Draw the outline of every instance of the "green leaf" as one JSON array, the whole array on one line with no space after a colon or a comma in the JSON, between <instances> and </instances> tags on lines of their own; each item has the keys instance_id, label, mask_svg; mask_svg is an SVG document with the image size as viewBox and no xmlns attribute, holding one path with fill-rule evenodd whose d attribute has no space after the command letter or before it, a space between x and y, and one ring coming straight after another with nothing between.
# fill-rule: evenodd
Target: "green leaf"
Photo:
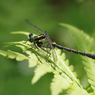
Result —
<instances>
[{"instance_id":1,"label":"green leaf","mask_svg":"<svg viewBox=\"0 0 95 95\"><path fill-rule=\"evenodd\" d=\"M92 53L92 55L95 51L95 41L93 37L91 37L82 31L70 25L61 23L61 25L67 27L68 29L68 30L75 40L76 40L79 50L89 53ZM81 56L83 60L85 70L86 70L88 78L90 78L88 80L91 85L91 86L95 92L95 60L92 59L84 56Z\"/></svg>"},{"instance_id":2,"label":"green leaf","mask_svg":"<svg viewBox=\"0 0 95 95\"><path fill-rule=\"evenodd\" d=\"M63 53L62 55L60 50L56 50L57 56L58 59L56 60L58 60L57 65L62 71L62 72L66 74L66 76L70 77L69 78L77 83L78 83L79 86L81 87L81 86L78 79L76 78L77 76L76 72L74 72L74 68L71 64L69 67L69 61L65 59L65 54Z\"/></svg>"},{"instance_id":3,"label":"green leaf","mask_svg":"<svg viewBox=\"0 0 95 95\"><path fill-rule=\"evenodd\" d=\"M80 30L73 26L67 24L61 23L59 24L69 29L68 30L68 31L72 36L75 40L77 44L79 49L82 51L92 53L94 53L95 47L94 49L95 44L94 43L95 41L93 37L91 37L85 33L81 30Z\"/></svg>"},{"instance_id":4,"label":"green leaf","mask_svg":"<svg viewBox=\"0 0 95 95\"><path fill-rule=\"evenodd\" d=\"M52 81L53 81L51 84L51 95L59 95L60 91L61 93L63 89L64 90L68 93L65 95L89 95L86 90L85 90L82 88L81 88L74 82L59 75L55 75Z\"/></svg>"},{"instance_id":5,"label":"green leaf","mask_svg":"<svg viewBox=\"0 0 95 95\"><path fill-rule=\"evenodd\" d=\"M27 55L28 53L29 61L28 59L29 65L27 66L32 67L33 67L37 65L38 61L38 60L35 54L30 52L31 51L26 51Z\"/></svg>"},{"instance_id":6,"label":"green leaf","mask_svg":"<svg viewBox=\"0 0 95 95\"><path fill-rule=\"evenodd\" d=\"M0 50L0 55L4 56L5 58L7 56L7 52L3 50Z\"/></svg>"},{"instance_id":7,"label":"green leaf","mask_svg":"<svg viewBox=\"0 0 95 95\"><path fill-rule=\"evenodd\" d=\"M47 64L40 64L35 68L34 75L34 76L31 82L33 84L38 81L41 77L47 73L52 72L52 68Z\"/></svg>"},{"instance_id":8,"label":"green leaf","mask_svg":"<svg viewBox=\"0 0 95 95\"><path fill-rule=\"evenodd\" d=\"M53 70L54 76L54 77L51 83L51 89L52 95L57 95L64 90L69 90L69 88L73 82L74 83L78 86L76 87L78 87L82 89L83 88L79 82L79 81L76 77L76 73L74 71L74 67L73 66L69 66L69 61L64 58L66 58L64 53L62 54L61 55L61 51L57 49L56 51L57 57L57 63L56 61L57 65L56 66L58 67L54 67L57 69L54 71Z\"/></svg>"},{"instance_id":9,"label":"green leaf","mask_svg":"<svg viewBox=\"0 0 95 95\"><path fill-rule=\"evenodd\" d=\"M28 35L30 33L23 31L14 31L16 32L11 32L11 34L21 34Z\"/></svg>"},{"instance_id":10,"label":"green leaf","mask_svg":"<svg viewBox=\"0 0 95 95\"><path fill-rule=\"evenodd\" d=\"M59 95L60 91L61 93L63 89L64 90L68 89L72 82L72 81L65 78L59 75L57 75L55 74L53 79L52 80L51 85L50 89L51 87L51 95Z\"/></svg>"},{"instance_id":11,"label":"green leaf","mask_svg":"<svg viewBox=\"0 0 95 95\"><path fill-rule=\"evenodd\" d=\"M9 50L8 51L8 58L16 58L17 62L18 61L28 60L28 58L24 55L20 53Z\"/></svg>"},{"instance_id":12,"label":"green leaf","mask_svg":"<svg viewBox=\"0 0 95 95\"><path fill-rule=\"evenodd\" d=\"M6 45L4 46L7 47L13 45L21 44L22 45L26 42L24 41L20 41L16 42L8 42L4 44L8 44Z\"/></svg>"},{"instance_id":13,"label":"green leaf","mask_svg":"<svg viewBox=\"0 0 95 95\"><path fill-rule=\"evenodd\" d=\"M28 58L24 55L20 53L9 50L6 51L0 50L0 55L4 56L11 59L16 59L18 61L28 60Z\"/></svg>"},{"instance_id":14,"label":"green leaf","mask_svg":"<svg viewBox=\"0 0 95 95\"><path fill-rule=\"evenodd\" d=\"M70 85L72 86L69 87L69 90L67 90L67 93L69 93L65 95L90 95L87 91L79 87L75 84L74 83Z\"/></svg>"}]
</instances>

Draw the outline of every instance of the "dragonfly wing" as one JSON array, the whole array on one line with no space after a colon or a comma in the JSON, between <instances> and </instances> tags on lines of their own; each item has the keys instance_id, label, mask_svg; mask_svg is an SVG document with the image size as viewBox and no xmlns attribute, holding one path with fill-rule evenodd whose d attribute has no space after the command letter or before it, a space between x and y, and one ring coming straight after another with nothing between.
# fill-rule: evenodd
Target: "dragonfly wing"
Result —
<instances>
[{"instance_id":1,"label":"dragonfly wing","mask_svg":"<svg viewBox=\"0 0 95 95\"><path fill-rule=\"evenodd\" d=\"M46 40L47 40L51 50L52 50L52 54L55 65L56 65L57 59L56 53L52 44L52 42L47 33L44 33L48 36L46 36Z\"/></svg>"},{"instance_id":2,"label":"dragonfly wing","mask_svg":"<svg viewBox=\"0 0 95 95\"><path fill-rule=\"evenodd\" d=\"M41 33L44 33L44 31L43 31L31 22L27 19L25 19L25 22L31 27L35 30Z\"/></svg>"}]
</instances>

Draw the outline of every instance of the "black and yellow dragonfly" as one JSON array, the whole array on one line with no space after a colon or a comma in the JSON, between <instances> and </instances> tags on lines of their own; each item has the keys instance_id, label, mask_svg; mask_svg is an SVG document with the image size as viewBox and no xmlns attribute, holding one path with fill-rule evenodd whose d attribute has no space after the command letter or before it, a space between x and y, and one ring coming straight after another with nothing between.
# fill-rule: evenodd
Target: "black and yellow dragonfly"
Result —
<instances>
[{"instance_id":1,"label":"black and yellow dragonfly","mask_svg":"<svg viewBox=\"0 0 95 95\"><path fill-rule=\"evenodd\" d=\"M47 33L43 31L31 22L27 19L25 19L26 23L30 26L35 30L39 32L40 33L42 33L40 35L36 36L34 36L31 32L28 36L28 41L32 43L34 43L35 46L40 48L46 52L49 52L44 49L45 48L49 48L53 50L53 51L52 54L55 55L54 52L53 48L54 50L55 47L59 49L64 50L75 53L76 54L78 54L89 57L90 58L95 59L95 55L88 53L79 51L65 47L52 43L51 39L50 38ZM54 56L54 61L56 59ZM47 45L45 44L48 43Z\"/></svg>"}]
</instances>

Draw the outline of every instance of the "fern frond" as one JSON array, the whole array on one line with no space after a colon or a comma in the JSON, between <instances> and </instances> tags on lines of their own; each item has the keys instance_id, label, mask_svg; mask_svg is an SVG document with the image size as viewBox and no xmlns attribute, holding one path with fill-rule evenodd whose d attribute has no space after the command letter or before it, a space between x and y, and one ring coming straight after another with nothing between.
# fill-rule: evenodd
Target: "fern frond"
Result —
<instances>
[{"instance_id":1,"label":"fern frond","mask_svg":"<svg viewBox=\"0 0 95 95\"><path fill-rule=\"evenodd\" d=\"M58 62L57 61L57 66L59 66L59 67L62 71L66 72L67 76L69 76L73 81L77 82L80 87L81 87L81 86L78 79L76 78L77 76L76 72L74 72L74 67L71 65L69 65L69 61L65 59L65 54L63 53L62 55L60 50L56 50L57 54Z\"/></svg>"},{"instance_id":2,"label":"fern frond","mask_svg":"<svg viewBox=\"0 0 95 95\"><path fill-rule=\"evenodd\" d=\"M28 60L28 58L24 55L20 53L9 50L6 51L0 50L0 55L4 56L11 59L16 59L18 61Z\"/></svg>"},{"instance_id":3,"label":"fern frond","mask_svg":"<svg viewBox=\"0 0 95 95\"><path fill-rule=\"evenodd\" d=\"M51 91L52 95L57 95L63 91L66 90L64 91L68 92L68 95L75 95L79 93L77 92L81 92L79 94L82 95L89 95L83 88L80 83L74 70L74 68L73 66L69 64L69 62L66 58L65 53L61 54L61 50L56 49L57 60L55 63L53 59L54 59L52 54L50 51L50 57L46 56L45 52L40 50L38 51L37 52L36 48L31 48L31 44L33 43L25 43L25 41L22 41L18 42L12 42L8 44L14 45L13 44L18 47L21 48L24 54L23 54L16 52L8 50L9 51L4 51L0 50L0 54L4 56L8 56L6 57L13 59L15 58L17 61L28 60L29 66L29 67L33 67L35 66L34 76L31 82L33 84L37 82L41 77L47 73L51 73L50 72L54 73L54 78L52 79L51 86ZM93 63L92 59L86 58L87 57L82 57L85 62L84 61L85 68L88 74L89 80L89 81L91 84L94 90L94 77L95 76L94 74L92 73L94 73L95 70L93 66L94 66ZM14 32L14 34L22 34L26 35L29 33L21 31L23 32ZM69 28L71 31L72 35L73 33L73 29L75 29L75 31L79 31L78 29L74 28L71 27L71 30L70 27ZM86 49L86 51L92 50L90 49ZM82 37L83 34L82 33L84 32L80 33ZM86 47L84 46L83 46L82 49ZM86 40L89 38L88 36ZM75 38L78 40L80 39ZM89 65L86 64L90 63L89 64ZM40 58L40 62L39 60ZM94 76L92 76L92 75L94 75ZM77 33L76 34L77 36Z\"/></svg>"},{"instance_id":4,"label":"fern frond","mask_svg":"<svg viewBox=\"0 0 95 95\"><path fill-rule=\"evenodd\" d=\"M28 35L30 33L23 31L13 31L15 32L11 32L11 34L21 34Z\"/></svg>"},{"instance_id":5,"label":"fern frond","mask_svg":"<svg viewBox=\"0 0 95 95\"><path fill-rule=\"evenodd\" d=\"M51 95L59 95L60 91L61 93L63 89L64 90L68 89L70 85L72 82L71 80L67 80L67 79L58 74L55 74L53 79L52 80L50 88L51 88Z\"/></svg>"},{"instance_id":6,"label":"fern frond","mask_svg":"<svg viewBox=\"0 0 95 95\"><path fill-rule=\"evenodd\" d=\"M67 90L67 94L65 95L93 95L91 94L90 94L85 90L77 86L76 84L72 83L70 87L69 86L69 90Z\"/></svg>"},{"instance_id":7,"label":"fern frond","mask_svg":"<svg viewBox=\"0 0 95 95\"><path fill-rule=\"evenodd\" d=\"M67 31L70 32L70 33L76 41L79 49L82 51L89 53L92 53L92 55L95 51L94 47L95 45L95 41L93 37L91 37L82 31L72 26L67 24L62 24L61 22L61 25L66 27L70 30ZM89 79L88 80L91 85L91 86L95 92L95 60L92 59L84 56L82 56L83 62L85 67L84 67L87 73L87 75Z\"/></svg>"},{"instance_id":8,"label":"fern frond","mask_svg":"<svg viewBox=\"0 0 95 95\"><path fill-rule=\"evenodd\" d=\"M54 75L54 77L52 81L53 81L51 84L51 95L59 95L60 92L62 92L62 90L66 90L64 91L68 93L65 95L89 95L86 90L85 90L82 88L81 88L74 82L69 79L67 79L59 75Z\"/></svg>"},{"instance_id":9,"label":"fern frond","mask_svg":"<svg viewBox=\"0 0 95 95\"><path fill-rule=\"evenodd\" d=\"M47 73L52 72L52 68L48 65L50 64L39 64L36 68L34 72L34 76L31 82L33 84L38 81L41 77Z\"/></svg>"},{"instance_id":10,"label":"fern frond","mask_svg":"<svg viewBox=\"0 0 95 95\"><path fill-rule=\"evenodd\" d=\"M83 89L79 81L76 77L76 73L74 71L74 67L73 66L69 66L69 61L65 59L65 54L63 53L62 55L60 50L56 50L57 58L57 63L56 70L52 73L54 73L54 77L51 83L51 89L52 95L57 95L64 90L67 90L68 92L70 85L71 87L72 82L73 83L77 84L77 87L80 87L78 88Z\"/></svg>"}]
</instances>

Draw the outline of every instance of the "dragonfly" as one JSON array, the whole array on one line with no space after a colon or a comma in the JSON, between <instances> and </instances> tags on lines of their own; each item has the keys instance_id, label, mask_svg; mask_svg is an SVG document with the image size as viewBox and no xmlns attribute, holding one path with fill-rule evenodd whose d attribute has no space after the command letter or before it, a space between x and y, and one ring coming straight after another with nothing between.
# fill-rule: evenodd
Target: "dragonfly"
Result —
<instances>
[{"instance_id":1,"label":"dragonfly","mask_svg":"<svg viewBox=\"0 0 95 95\"><path fill-rule=\"evenodd\" d=\"M35 36L31 33L27 36L29 42L33 43L35 47L39 49L40 48L48 54L50 55L48 56L47 60L51 54L49 51L48 49L47 51L47 48L51 50L52 50L53 60L56 65L56 61L57 57L56 59L56 54L54 50L54 47L52 46L52 42L48 35L46 31L45 32L43 31L31 22L27 19L25 19L26 23L35 30L40 33L42 34ZM40 62L42 63L39 59L38 57L37 57ZM45 49L44 50L44 48L45 48Z\"/></svg>"},{"instance_id":2,"label":"dragonfly","mask_svg":"<svg viewBox=\"0 0 95 95\"><path fill-rule=\"evenodd\" d=\"M53 58L55 61L56 57L54 57L55 55L54 48L58 48L59 49L68 51L73 53L78 54L89 57L90 58L95 59L95 55L93 54L88 53L79 51L65 47L62 46L57 44L52 43L51 39L50 38L47 33L46 33L39 28L27 19L25 19L26 23L35 30L39 32L40 33L42 34L35 36L31 33L28 35L28 41L32 43L34 43L35 46L40 48L46 52L49 53L48 51L43 48L49 48L53 50L52 53L54 58ZM49 43L46 45L44 44Z\"/></svg>"}]
</instances>

